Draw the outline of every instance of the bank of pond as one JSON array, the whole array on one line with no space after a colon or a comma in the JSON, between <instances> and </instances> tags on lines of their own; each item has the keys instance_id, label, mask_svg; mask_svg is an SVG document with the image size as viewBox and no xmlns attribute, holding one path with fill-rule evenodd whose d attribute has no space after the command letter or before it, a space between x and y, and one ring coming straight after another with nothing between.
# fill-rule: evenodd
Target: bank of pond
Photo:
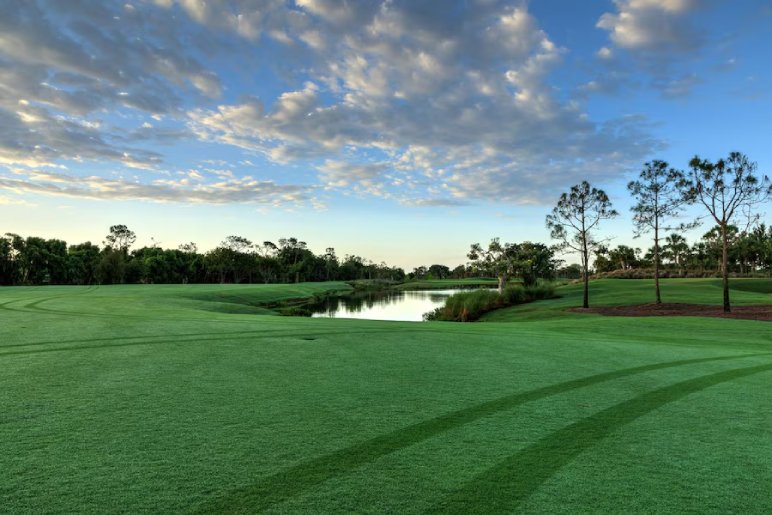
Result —
<instances>
[{"instance_id":1,"label":"bank of pond","mask_svg":"<svg viewBox=\"0 0 772 515\"><path fill-rule=\"evenodd\" d=\"M361 289L345 294L335 294L317 298L304 303L281 307L279 311L284 315L335 318L345 318L400 321L451 321L468 322L476 320L489 311L527 302L554 297L555 287L548 283L526 287L519 284L512 284L501 293L489 283L471 282L464 284L454 283L445 285L456 288L432 289L415 289L415 285L411 285L384 289ZM435 282L431 286L438 287L439 283Z\"/></svg>"}]
</instances>

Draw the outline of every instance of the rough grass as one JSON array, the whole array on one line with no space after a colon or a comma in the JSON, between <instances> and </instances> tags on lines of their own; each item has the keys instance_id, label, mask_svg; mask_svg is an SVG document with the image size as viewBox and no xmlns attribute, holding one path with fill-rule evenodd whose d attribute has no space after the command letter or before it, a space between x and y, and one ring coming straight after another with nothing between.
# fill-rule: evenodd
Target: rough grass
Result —
<instances>
[{"instance_id":1,"label":"rough grass","mask_svg":"<svg viewBox=\"0 0 772 515\"><path fill-rule=\"evenodd\" d=\"M500 295L497 290L485 289L455 293L446 300L445 304L428 313L424 314L424 319L428 321L444 321L467 322L475 321L488 312L506 307L554 297L554 286L550 284L543 284L525 287L519 285L509 285Z\"/></svg>"},{"instance_id":2,"label":"rough grass","mask_svg":"<svg viewBox=\"0 0 772 515\"><path fill-rule=\"evenodd\" d=\"M406 323L277 317L233 312L235 306L258 314L260 304L341 287L336 285L216 287L0 288L0 506L4 512L345 512L656 512L771 513L772 456L771 435L772 330L767 322L695 318L617 318L565 313L560 306L576 305L581 290L561 287L562 298L502 310L503 324ZM592 303L649 302L649 281L603 281L593 284ZM720 287L710 281L666 281L663 293L668 302L720 302ZM768 294L732 291L737 303L769 302Z\"/></svg>"}]
</instances>

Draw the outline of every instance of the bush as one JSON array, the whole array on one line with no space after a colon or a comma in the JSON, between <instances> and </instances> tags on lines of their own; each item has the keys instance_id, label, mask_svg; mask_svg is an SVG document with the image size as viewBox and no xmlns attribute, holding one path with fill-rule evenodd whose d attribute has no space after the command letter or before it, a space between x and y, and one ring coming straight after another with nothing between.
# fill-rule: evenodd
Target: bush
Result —
<instances>
[{"instance_id":1,"label":"bush","mask_svg":"<svg viewBox=\"0 0 772 515\"><path fill-rule=\"evenodd\" d=\"M534 286L525 287L518 285L508 287L501 295L495 290L484 289L457 293L447 299L444 306L438 308L431 312L424 314L423 319L429 321L449 321L468 322L476 320L489 311L505 307L554 297L554 288L552 284L545 283Z\"/></svg>"}]
</instances>

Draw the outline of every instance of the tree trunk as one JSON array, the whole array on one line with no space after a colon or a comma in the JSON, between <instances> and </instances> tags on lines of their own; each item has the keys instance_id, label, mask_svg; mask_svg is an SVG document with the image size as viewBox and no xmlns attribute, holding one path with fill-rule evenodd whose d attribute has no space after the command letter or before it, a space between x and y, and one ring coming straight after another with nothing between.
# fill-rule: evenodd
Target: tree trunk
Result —
<instances>
[{"instance_id":1,"label":"tree trunk","mask_svg":"<svg viewBox=\"0 0 772 515\"><path fill-rule=\"evenodd\" d=\"M498 276L498 292L500 295L503 294L507 281L507 276L506 274L502 274Z\"/></svg>"},{"instance_id":2,"label":"tree trunk","mask_svg":"<svg viewBox=\"0 0 772 515\"><path fill-rule=\"evenodd\" d=\"M584 239L583 242L583 281L584 285L583 292L583 308L589 308L589 275L588 252L587 248L586 239Z\"/></svg>"},{"instance_id":3,"label":"tree trunk","mask_svg":"<svg viewBox=\"0 0 772 515\"><path fill-rule=\"evenodd\" d=\"M723 292L723 309L724 313L729 313L731 310L730 306L729 289L728 266L728 243L726 222L721 227L723 248L722 251L722 270Z\"/></svg>"},{"instance_id":4,"label":"tree trunk","mask_svg":"<svg viewBox=\"0 0 772 515\"><path fill-rule=\"evenodd\" d=\"M654 235L654 272L656 304L662 304L659 277L659 263L660 259L659 254L658 223L655 222Z\"/></svg>"}]
</instances>

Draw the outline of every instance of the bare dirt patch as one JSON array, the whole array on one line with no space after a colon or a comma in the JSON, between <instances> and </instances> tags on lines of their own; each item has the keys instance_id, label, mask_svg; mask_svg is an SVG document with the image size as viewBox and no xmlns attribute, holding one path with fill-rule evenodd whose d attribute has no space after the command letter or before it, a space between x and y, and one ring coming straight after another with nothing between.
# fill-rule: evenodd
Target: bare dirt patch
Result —
<instances>
[{"instance_id":1,"label":"bare dirt patch","mask_svg":"<svg viewBox=\"0 0 772 515\"><path fill-rule=\"evenodd\" d=\"M768 305L736 306L732 308L731 313L723 313L722 306L695 304L665 303L659 305L649 304L588 308L569 308L568 311L582 313L596 313L609 316L643 317L648 316L691 316L714 317L768 321L772 321L772 304Z\"/></svg>"}]
</instances>

